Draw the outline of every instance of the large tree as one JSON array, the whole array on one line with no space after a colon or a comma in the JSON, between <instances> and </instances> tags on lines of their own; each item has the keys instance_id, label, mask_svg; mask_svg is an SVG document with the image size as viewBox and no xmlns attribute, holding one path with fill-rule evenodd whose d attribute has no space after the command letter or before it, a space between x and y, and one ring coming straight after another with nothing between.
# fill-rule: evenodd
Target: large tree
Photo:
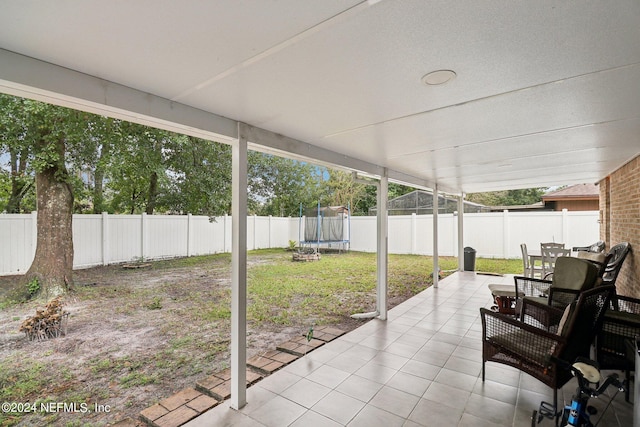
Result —
<instances>
[{"instance_id":1,"label":"large tree","mask_svg":"<svg viewBox=\"0 0 640 427\"><path fill-rule=\"evenodd\" d=\"M162 207L169 212L183 214L191 213L197 215L217 216L230 212L231 196L231 151L230 146L215 142L182 135L173 135L165 145L165 154L167 158L167 187L159 201Z\"/></svg>"},{"instance_id":2,"label":"large tree","mask_svg":"<svg viewBox=\"0 0 640 427\"><path fill-rule=\"evenodd\" d=\"M133 123L123 122L120 126L119 133L120 137L110 155L111 163L108 184L113 193L113 197L111 201L112 211L119 213L136 213L145 212L150 215L154 213L167 182L167 163L165 147L169 139L176 135L163 130L156 129Z\"/></svg>"},{"instance_id":3,"label":"large tree","mask_svg":"<svg viewBox=\"0 0 640 427\"><path fill-rule=\"evenodd\" d=\"M289 216L299 216L300 204L304 207L315 206L319 200L324 203L321 185L323 169L307 163L257 152L249 152L248 168L249 202L251 211L260 215Z\"/></svg>"},{"instance_id":4,"label":"large tree","mask_svg":"<svg viewBox=\"0 0 640 427\"><path fill-rule=\"evenodd\" d=\"M4 210L8 213L23 213L23 201L33 189L35 183L33 175L29 169L29 159L30 151L29 146L24 143L25 134L24 129L24 121L21 113L24 100L6 95L0 95L0 155L9 161L2 166L3 179L8 186L7 197L0 211Z\"/></svg>"},{"instance_id":5,"label":"large tree","mask_svg":"<svg viewBox=\"0 0 640 427\"><path fill-rule=\"evenodd\" d=\"M31 266L25 275L25 280L29 282L37 280L43 297L56 296L69 290L73 284L72 270L73 264L72 217L74 199L72 185L73 179L67 168L68 156L80 147L83 142L88 115L71 110L39 102L10 97L2 94L1 103L3 120L2 131L3 136L2 143L12 156L12 173L20 171L23 179L29 168L35 176L35 182L37 198L37 244L34 259ZM12 123L7 124L8 117Z\"/></svg>"}]
</instances>

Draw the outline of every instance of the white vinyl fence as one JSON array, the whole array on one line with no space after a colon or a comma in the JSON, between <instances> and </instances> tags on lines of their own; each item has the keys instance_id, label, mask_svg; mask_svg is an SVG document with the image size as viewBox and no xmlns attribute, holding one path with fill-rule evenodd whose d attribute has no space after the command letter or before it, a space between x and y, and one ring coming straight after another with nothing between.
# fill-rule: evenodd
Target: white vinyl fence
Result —
<instances>
[{"instance_id":1,"label":"white vinyl fence","mask_svg":"<svg viewBox=\"0 0 640 427\"><path fill-rule=\"evenodd\" d=\"M229 252L231 248L231 216L217 217L212 223L207 216L141 215L73 215L74 248L74 268L80 268L124 262L140 259L156 259ZM498 213L472 213L464 215L464 245L473 247L479 257L520 258L520 243L525 243L531 248L537 248L542 241L564 242L568 247L588 245L599 239L598 212L505 212ZM35 251L37 214L0 214L0 275L22 274L30 267ZM433 251L432 215L414 215L407 216L389 216L389 253L432 255ZM281 248L287 247L290 240L298 241L299 235L304 235L298 218L261 217L251 216L248 220L248 249ZM351 239L350 248L357 251L376 252L376 217L351 217L349 234ZM457 218L455 214L440 214L438 218L439 254L443 256L457 256Z\"/></svg>"}]
</instances>

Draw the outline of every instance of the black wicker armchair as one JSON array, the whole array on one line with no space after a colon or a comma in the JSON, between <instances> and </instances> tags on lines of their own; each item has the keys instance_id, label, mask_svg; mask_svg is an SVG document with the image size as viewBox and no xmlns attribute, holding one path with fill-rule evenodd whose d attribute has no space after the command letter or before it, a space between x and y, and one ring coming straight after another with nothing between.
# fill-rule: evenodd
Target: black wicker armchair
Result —
<instances>
[{"instance_id":1,"label":"black wicker armchair","mask_svg":"<svg viewBox=\"0 0 640 427\"><path fill-rule=\"evenodd\" d=\"M561 257L557 260L552 280L547 280L537 279L521 276L514 276L515 290L517 296L524 295L524 299L533 299L541 303L546 303L555 307L563 309L574 300L580 292L594 287L597 282L598 276L601 270L596 264L588 260L571 257Z\"/></svg>"},{"instance_id":2,"label":"black wicker armchair","mask_svg":"<svg viewBox=\"0 0 640 427\"><path fill-rule=\"evenodd\" d=\"M623 265L625 259L631 248L630 244L627 241L616 245L611 248L608 253L610 256L603 275L603 284L608 285L615 285L618 275Z\"/></svg>"},{"instance_id":3,"label":"black wicker armchair","mask_svg":"<svg viewBox=\"0 0 640 427\"><path fill-rule=\"evenodd\" d=\"M617 296L617 305L616 309L611 309L607 311L604 317L602 328L597 335L595 349L595 355L601 369L607 369L624 370L628 384L631 376L630 373L635 370L635 359L628 358L626 352L626 341L635 339L640 336L640 299L623 296ZM630 387L627 387L625 395L627 401L629 401L629 393Z\"/></svg>"},{"instance_id":4,"label":"black wicker armchair","mask_svg":"<svg viewBox=\"0 0 640 427\"><path fill-rule=\"evenodd\" d=\"M577 301L568 305L564 310L533 300L523 299L521 315L518 319L483 308L480 309L483 327L482 350L482 379L485 380L485 362L494 362L512 366L536 378L554 390L553 408L557 411L557 390L572 378L571 372L559 367L549 359L551 355L563 360L574 361L578 356L589 357L591 345L602 324L603 316L609 304L613 290L613 286L600 286L580 293ZM549 324L543 326L537 319L541 317L545 318Z\"/></svg>"}]
</instances>

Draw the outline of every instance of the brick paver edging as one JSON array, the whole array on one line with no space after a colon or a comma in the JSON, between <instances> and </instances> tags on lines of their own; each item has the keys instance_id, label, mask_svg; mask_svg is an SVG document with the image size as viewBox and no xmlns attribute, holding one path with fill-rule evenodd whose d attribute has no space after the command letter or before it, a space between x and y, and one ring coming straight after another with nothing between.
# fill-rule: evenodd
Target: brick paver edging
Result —
<instances>
[{"instance_id":1,"label":"brick paver edging","mask_svg":"<svg viewBox=\"0 0 640 427\"><path fill-rule=\"evenodd\" d=\"M231 393L231 380L230 369L226 369L197 382L195 388L187 388L140 412L140 419L149 425L155 427L179 427L229 398ZM277 346L277 349L253 357L247 360L246 382L248 387L301 357L307 353L346 333L338 329L326 326L314 328L313 337L309 340L305 334Z\"/></svg>"}]
</instances>

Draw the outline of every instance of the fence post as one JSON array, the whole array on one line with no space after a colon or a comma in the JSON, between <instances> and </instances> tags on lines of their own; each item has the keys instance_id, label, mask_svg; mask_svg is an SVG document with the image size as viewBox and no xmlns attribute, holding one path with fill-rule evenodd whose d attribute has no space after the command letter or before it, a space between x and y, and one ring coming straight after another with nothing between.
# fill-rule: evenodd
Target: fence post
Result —
<instances>
[{"instance_id":1,"label":"fence post","mask_svg":"<svg viewBox=\"0 0 640 427\"><path fill-rule=\"evenodd\" d=\"M271 239L272 233L272 215L269 215L268 220L268 247L269 249L272 248L272 243Z\"/></svg>"},{"instance_id":2,"label":"fence post","mask_svg":"<svg viewBox=\"0 0 640 427\"><path fill-rule=\"evenodd\" d=\"M410 253L412 254L416 254L417 248L417 222L416 213L414 212L415 213L411 213L411 246Z\"/></svg>"},{"instance_id":3,"label":"fence post","mask_svg":"<svg viewBox=\"0 0 640 427\"><path fill-rule=\"evenodd\" d=\"M102 265L104 266L109 264L109 223L108 225L109 220L107 212L102 212Z\"/></svg>"},{"instance_id":4,"label":"fence post","mask_svg":"<svg viewBox=\"0 0 640 427\"><path fill-rule=\"evenodd\" d=\"M31 214L31 234L32 236L31 241L32 245L31 249L32 257L32 261L35 257L35 254L37 246L37 211L32 211Z\"/></svg>"},{"instance_id":5,"label":"fence post","mask_svg":"<svg viewBox=\"0 0 640 427\"><path fill-rule=\"evenodd\" d=\"M227 218L228 216L226 212L224 216L223 229L223 253L226 253L227 251L227 247L226 243L227 237Z\"/></svg>"},{"instance_id":6,"label":"fence post","mask_svg":"<svg viewBox=\"0 0 640 427\"><path fill-rule=\"evenodd\" d=\"M502 258L508 258L509 251L510 231L509 210L504 210L503 213L503 251Z\"/></svg>"},{"instance_id":7,"label":"fence post","mask_svg":"<svg viewBox=\"0 0 640 427\"><path fill-rule=\"evenodd\" d=\"M145 260L147 250L146 246L147 224L147 214L142 212L141 217L141 260Z\"/></svg>"},{"instance_id":8,"label":"fence post","mask_svg":"<svg viewBox=\"0 0 640 427\"><path fill-rule=\"evenodd\" d=\"M563 210L562 208L562 242L568 242L568 237L569 239L568 232L568 209L564 208Z\"/></svg>"},{"instance_id":9,"label":"fence post","mask_svg":"<svg viewBox=\"0 0 640 427\"><path fill-rule=\"evenodd\" d=\"M253 243L252 248L253 250L257 249L257 217L254 213L253 218Z\"/></svg>"},{"instance_id":10,"label":"fence post","mask_svg":"<svg viewBox=\"0 0 640 427\"><path fill-rule=\"evenodd\" d=\"M193 233L192 226L192 214L188 212L187 217L187 257L190 257L192 254L192 231Z\"/></svg>"}]
</instances>

